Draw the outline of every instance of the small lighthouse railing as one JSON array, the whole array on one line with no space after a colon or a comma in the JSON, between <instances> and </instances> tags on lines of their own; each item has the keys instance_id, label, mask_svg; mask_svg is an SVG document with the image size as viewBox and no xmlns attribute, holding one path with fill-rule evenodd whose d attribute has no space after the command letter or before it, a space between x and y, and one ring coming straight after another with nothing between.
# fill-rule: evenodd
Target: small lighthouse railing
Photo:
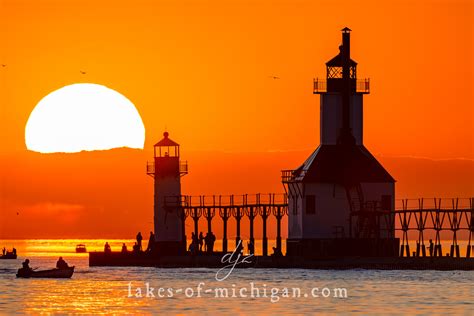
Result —
<instances>
[{"instance_id":1,"label":"small lighthouse railing","mask_svg":"<svg viewBox=\"0 0 474 316\"><path fill-rule=\"evenodd\" d=\"M366 78L368 79L359 79L355 80L355 92L358 93L362 93L366 94L370 93L370 79ZM316 94L329 92L327 90L327 81L328 80L315 78L313 81L313 93Z\"/></svg>"},{"instance_id":2,"label":"small lighthouse railing","mask_svg":"<svg viewBox=\"0 0 474 316\"><path fill-rule=\"evenodd\" d=\"M180 161L179 164L179 172L181 176L188 174L188 162L186 161ZM146 171L147 175L155 176L154 175L156 170L155 163L153 162L147 162L146 167Z\"/></svg>"}]
</instances>

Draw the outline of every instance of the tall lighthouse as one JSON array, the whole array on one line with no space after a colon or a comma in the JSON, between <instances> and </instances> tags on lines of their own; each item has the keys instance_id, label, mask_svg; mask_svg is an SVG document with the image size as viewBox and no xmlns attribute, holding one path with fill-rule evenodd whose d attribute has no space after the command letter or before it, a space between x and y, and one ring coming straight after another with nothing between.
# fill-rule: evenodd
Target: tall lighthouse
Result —
<instances>
[{"instance_id":1,"label":"tall lighthouse","mask_svg":"<svg viewBox=\"0 0 474 316\"><path fill-rule=\"evenodd\" d=\"M181 185L180 181L181 177L187 174L187 162L180 162L180 145L169 138L169 133L164 131L163 139L154 145L154 158L153 162L147 164L147 174L154 178L154 219L155 249L158 254L163 255L170 255L183 253L186 249L186 243L182 218L180 216L177 205L180 201L181 195Z\"/></svg>"},{"instance_id":2,"label":"tall lighthouse","mask_svg":"<svg viewBox=\"0 0 474 316\"><path fill-rule=\"evenodd\" d=\"M363 95L370 93L369 79L357 79L357 64L350 56L350 29L346 27L342 31L342 44L337 55L326 63L326 80L315 79L313 93L320 95L320 144L301 166L293 170L283 170L282 180L288 194L289 212L287 251L288 255L334 255L338 256L351 255L391 255L396 253L398 240L394 238L393 214L395 190L395 180L363 145Z\"/></svg>"}]
</instances>

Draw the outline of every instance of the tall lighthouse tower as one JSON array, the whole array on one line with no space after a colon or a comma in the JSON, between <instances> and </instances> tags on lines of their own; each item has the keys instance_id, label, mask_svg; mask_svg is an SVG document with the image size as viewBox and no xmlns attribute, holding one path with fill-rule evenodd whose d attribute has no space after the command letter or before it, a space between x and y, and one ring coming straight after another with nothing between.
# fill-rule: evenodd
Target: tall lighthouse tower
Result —
<instances>
[{"instance_id":1,"label":"tall lighthouse tower","mask_svg":"<svg viewBox=\"0 0 474 316\"><path fill-rule=\"evenodd\" d=\"M180 162L180 148L179 144L170 139L168 131L163 133L164 138L154 145L154 161L147 164L147 174L154 178L154 217L155 249L158 254L162 254L169 255L183 253L186 249L186 243L184 235L183 221L180 217L176 207L169 206L179 202L181 197L181 187L180 178L187 173L187 162Z\"/></svg>"},{"instance_id":2,"label":"tall lighthouse tower","mask_svg":"<svg viewBox=\"0 0 474 316\"><path fill-rule=\"evenodd\" d=\"M289 213L287 251L289 255L343 256L348 255L391 255L397 252L397 241L394 237L393 216L395 188L395 181L363 144L363 96L369 93L369 79L358 80L356 70L357 64L350 56L350 29L346 27L342 31L342 44L337 55L326 63L326 80L315 79L313 93L320 95L320 145L301 166L294 170L283 170L282 180L288 193Z\"/></svg>"}]
</instances>

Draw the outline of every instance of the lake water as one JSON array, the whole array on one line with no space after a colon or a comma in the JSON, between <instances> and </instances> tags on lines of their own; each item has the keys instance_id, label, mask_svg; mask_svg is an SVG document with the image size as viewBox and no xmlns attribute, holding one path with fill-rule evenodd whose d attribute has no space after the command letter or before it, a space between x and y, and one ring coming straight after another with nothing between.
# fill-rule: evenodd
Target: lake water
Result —
<instances>
[{"instance_id":1,"label":"lake water","mask_svg":"<svg viewBox=\"0 0 474 316\"><path fill-rule=\"evenodd\" d=\"M0 314L22 313L81 313L90 314L131 313L154 314L158 313L185 314L308 314L321 313L396 314L445 314L474 315L474 272L456 271L395 271L361 270L335 271L330 270L236 269L223 281L216 281L216 269L168 269L128 267L88 267L88 254L74 254L74 245L84 241L90 250L101 250L104 240L24 240L20 241L0 241L7 246L14 242L21 257L16 260L0 260ZM71 265L76 266L76 271L71 279L16 279L15 274L24 257L30 258L30 267L43 269L54 267L59 254ZM146 283L153 288L154 297L146 297ZM111 246L118 249L122 241L112 239ZM142 295L137 297L140 290Z\"/></svg>"}]
</instances>

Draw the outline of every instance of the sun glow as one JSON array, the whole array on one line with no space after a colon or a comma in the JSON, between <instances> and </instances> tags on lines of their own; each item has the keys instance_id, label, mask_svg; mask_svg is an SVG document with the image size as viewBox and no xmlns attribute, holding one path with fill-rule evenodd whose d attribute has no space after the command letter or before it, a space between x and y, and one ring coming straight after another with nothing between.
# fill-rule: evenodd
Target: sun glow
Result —
<instances>
[{"instance_id":1,"label":"sun glow","mask_svg":"<svg viewBox=\"0 0 474 316\"><path fill-rule=\"evenodd\" d=\"M142 149L145 141L145 129L141 118L135 106L126 97L111 89L101 85L86 83L69 85L52 92L46 96L39 102L31 113L25 128L25 140L28 150L45 153L62 152L75 152L97 150L104 150L122 147L137 148Z\"/></svg>"}]
</instances>

